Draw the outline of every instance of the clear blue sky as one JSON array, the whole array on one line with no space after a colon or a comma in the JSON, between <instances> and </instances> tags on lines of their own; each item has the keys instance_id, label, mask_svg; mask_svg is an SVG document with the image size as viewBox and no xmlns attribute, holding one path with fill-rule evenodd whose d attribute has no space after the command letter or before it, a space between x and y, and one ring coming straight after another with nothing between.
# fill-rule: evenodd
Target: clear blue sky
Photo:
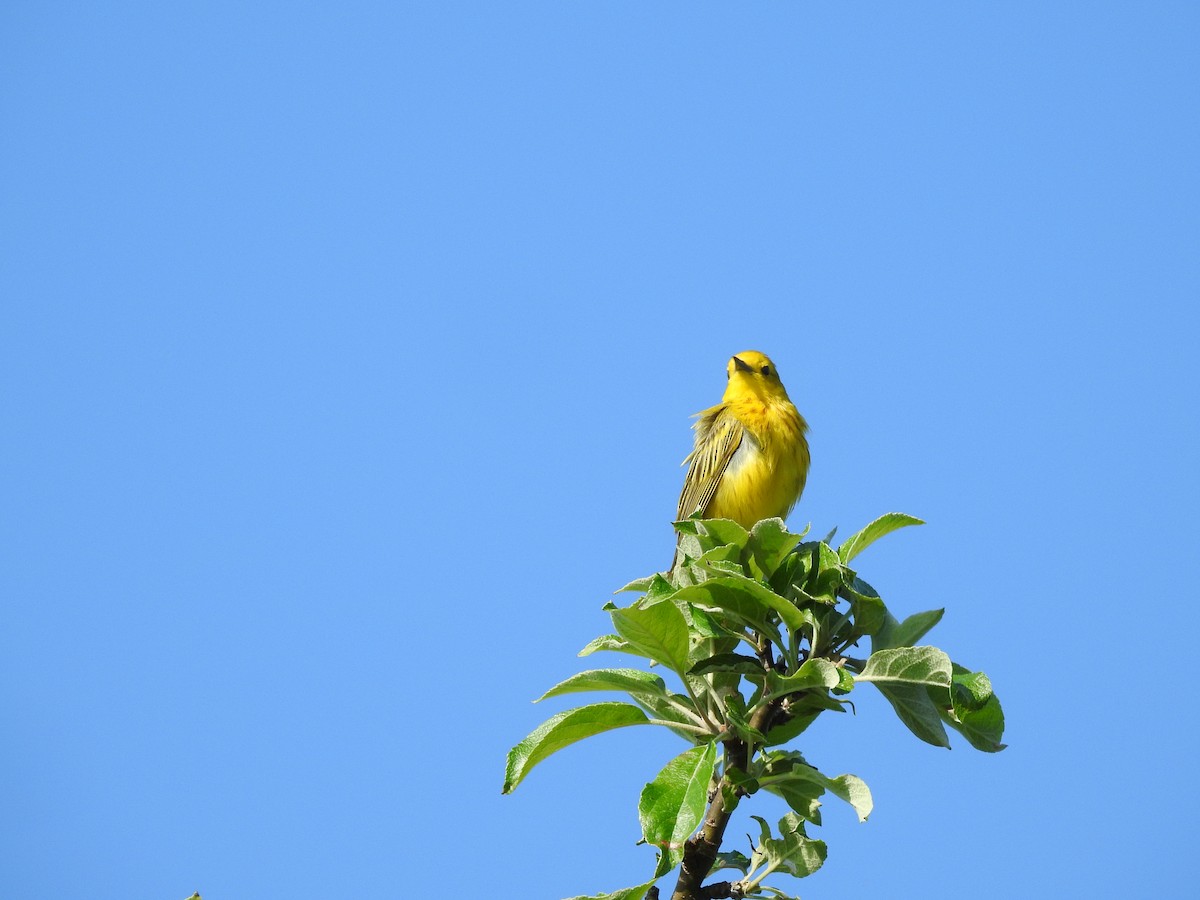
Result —
<instances>
[{"instance_id":1,"label":"clear blue sky","mask_svg":"<svg viewBox=\"0 0 1200 900\"><path fill-rule=\"evenodd\" d=\"M691 414L719 399L728 355L750 347L770 352L812 429L813 473L792 524L853 529L894 508L929 520L870 549L861 568L899 614L947 606L933 641L992 676L1008 713L1010 749L997 756L921 745L864 689L857 716L820 724L800 745L817 766L866 778L878 808L865 826L834 801L826 813L827 868L796 888L809 900L850 895L951 898L1192 896L1197 737L1186 672L1193 654L1200 264L1200 8L1191 3L255 3L20 3L0 12L0 353L2 448L0 895L139 900L409 896L555 898L636 884L652 869L653 852L637 846L636 794L678 748L669 734L631 728L546 761L512 797L500 797L504 751L559 706L528 701L587 663L573 654L609 624L600 608L613 588L666 563Z\"/></svg>"}]
</instances>

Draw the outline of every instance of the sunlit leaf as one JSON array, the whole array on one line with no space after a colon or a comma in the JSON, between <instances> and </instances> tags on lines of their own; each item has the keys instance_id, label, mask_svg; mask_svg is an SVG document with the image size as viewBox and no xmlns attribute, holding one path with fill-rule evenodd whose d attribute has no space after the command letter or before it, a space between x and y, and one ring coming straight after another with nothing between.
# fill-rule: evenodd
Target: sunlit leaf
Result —
<instances>
[{"instance_id":1,"label":"sunlit leaf","mask_svg":"<svg viewBox=\"0 0 1200 900\"><path fill-rule=\"evenodd\" d=\"M687 663L689 640L689 633L687 623L679 609L672 603L661 603L644 608L631 607L610 612L617 633L634 648L644 655L661 663L680 675L689 667Z\"/></svg>"},{"instance_id":2,"label":"sunlit leaf","mask_svg":"<svg viewBox=\"0 0 1200 900\"><path fill-rule=\"evenodd\" d=\"M881 516L847 539L838 549L838 555L843 563L847 563L878 539L902 527L924 524L922 520L906 514L893 512Z\"/></svg>"},{"instance_id":3,"label":"sunlit leaf","mask_svg":"<svg viewBox=\"0 0 1200 900\"><path fill-rule=\"evenodd\" d=\"M700 721L691 698L683 694L672 693L664 696L649 694L634 695L634 701L654 718L661 721L672 732L690 744L697 744L705 742L712 736L698 733L694 729ZM686 727L673 728L671 723Z\"/></svg>"},{"instance_id":4,"label":"sunlit leaf","mask_svg":"<svg viewBox=\"0 0 1200 900\"><path fill-rule=\"evenodd\" d=\"M626 668L613 668L585 671L572 676L556 685L543 694L536 702L564 694L593 691L622 691L635 696L647 694L666 695L665 683L657 676L644 671Z\"/></svg>"},{"instance_id":5,"label":"sunlit leaf","mask_svg":"<svg viewBox=\"0 0 1200 900\"><path fill-rule=\"evenodd\" d=\"M837 667L827 660L820 658L814 658L803 663L794 674L783 676L774 671L769 672L767 684L772 694L778 696L814 688L834 688L840 683L840 676Z\"/></svg>"},{"instance_id":6,"label":"sunlit leaf","mask_svg":"<svg viewBox=\"0 0 1200 900\"><path fill-rule=\"evenodd\" d=\"M654 882L650 881L643 884L603 894L573 897L568 900L642 900Z\"/></svg>"},{"instance_id":7,"label":"sunlit leaf","mask_svg":"<svg viewBox=\"0 0 1200 900\"><path fill-rule=\"evenodd\" d=\"M877 651L872 654L862 672L856 676L856 681L865 681L881 685L902 684L927 685L949 687L951 680L951 661L944 652L934 647L924 646L920 647L908 647Z\"/></svg>"},{"instance_id":8,"label":"sunlit leaf","mask_svg":"<svg viewBox=\"0 0 1200 900\"><path fill-rule=\"evenodd\" d=\"M741 549L735 545L721 545L709 549L696 561L694 565L705 572L718 575L731 574L737 576L745 576L745 569L741 562Z\"/></svg>"},{"instance_id":9,"label":"sunlit leaf","mask_svg":"<svg viewBox=\"0 0 1200 900\"><path fill-rule=\"evenodd\" d=\"M632 581L617 589L614 593L629 592L645 592L655 578L663 577L657 573L654 575Z\"/></svg>"},{"instance_id":10,"label":"sunlit leaf","mask_svg":"<svg viewBox=\"0 0 1200 900\"><path fill-rule=\"evenodd\" d=\"M820 797L822 792L827 790L852 806L860 821L866 821L873 808L873 801L867 785L857 776L846 774L835 777L828 777L806 762L801 754L794 752L772 751L769 756L764 775L764 787L788 799L789 790L793 795ZM795 782L805 782L820 789L814 795L809 788L803 789ZM803 811L792 805L794 809L804 815Z\"/></svg>"},{"instance_id":11,"label":"sunlit leaf","mask_svg":"<svg viewBox=\"0 0 1200 900\"><path fill-rule=\"evenodd\" d=\"M821 867L827 855L825 842L808 838L804 831L803 819L794 812L786 813L779 823L780 838L772 838L765 822L757 816L752 817L760 822L761 837L757 849L765 859L769 869L785 872L797 878L807 877Z\"/></svg>"},{"instance_id":12,"label":"sunlit leaf","mask_svg":"<svg viewBox=\"0 0 1200 900\"><path fill-rule=\"evenodd\" d=\"M716 746L712 742L683 752L670 761L652 782L643 789L639 803L639 816L645 841L663 851L656 878L676 867L683 856L686 841L703 819L716 760Z\"/></svg>"},{"instance_id":13,"label":"sunlit leaf","mask_svg":"<svg viewBox=\"0 0 1200 900\"><path fill-rule=\"evenodd\" d=\"M705 519L698 522L701 544L707 549L721 545L732 545L738 548L745 547L749 539L749 532L738 523L728 519Z\"/></svg>"},{"instance_id":14,"label":"sunlit leaf","mask_svg":"<svg viewBox=\"0 0 1200 900\"><path fill-rule=\"evenodd\" d=\"M741 576L728 575L709 579L702 583L681 589L676 595L676 600L689 602L698 605L733 610L745 616L760 619L769 612L774 612L793 631L801 629L806 623L805 617L792 603L754 579ZM757 607L757 612L751 615L747 603Z\"/></svg>"},{"instance_id":15,"label":"sunlit leaf","mask_svg":"<svg viewBox=\"0 0 1200 900\"><path fill-rule=\"evenodd\" d=\"M756 523L750 533L750 538L746 546L749 555L758 570L754 575L767 579L772 577L784 559L803 540L802 535L788 531L781 518L769 518Z\"/></svg>"},{"instance_id":16,"label":"sunlit leaf","mask_svg":"<svg viewBox=\"0 0 1200 900\"><path fill-rule=\"evenodd\" d=\"M813 597L823 603L833 603L843 583L844 577L842 562L837 553L825 542L815 544L814 556L817 568L809 577L807 592Z\"/></svg>"},{"instance_id":17,"label":"sunlit leaf","mask_svg":"<svg viewBox=\"0 0 1200 900\"><path fill-rule=\"evenodd\" d=\"M557 714L546 721L509 751L502 793L510 793L524 778L532 768L555 752L575 742L602 732L631 725L648 724L649 720L641 709L630 704L618 702L607 702L581 707Z\"/></svg>"},{"instance_id":18,"label":"sunlit leaf","mask_svg":"<svg viewBox=\"0 0 1200 900\"><path fill-rule=\"evenodd\" d=\"M872 649L878 650L913 646L940 621L944 613L944 609L936 609L914 614L899 622L889 615L883 626L872 638Z\"/></svg>"},{"instance_id":19,"label":"sunlit leaf","mask_svg":"<svg viewBox=\"0 0 1200 900\"><path fill-rule=\"evenodd\" d=\"M745 874L749 872L750 859L739 851L730 851L718 853L712 871L716 871L722 869L733 869L738 870Z\"/></svg>"},{"instance_id":20,"label":"sunlit leaf","mask_svg":"<svg viewBox=\"0 0 1200 900\"><path fill-rule=\"evenodd\" d=\"M618 636L614 635L603 635L590 642L576 655L584 657L600 651L610 651L631 653L635 655L642 655L632 648L628 643Z\"/></svg>"}]
</instances>

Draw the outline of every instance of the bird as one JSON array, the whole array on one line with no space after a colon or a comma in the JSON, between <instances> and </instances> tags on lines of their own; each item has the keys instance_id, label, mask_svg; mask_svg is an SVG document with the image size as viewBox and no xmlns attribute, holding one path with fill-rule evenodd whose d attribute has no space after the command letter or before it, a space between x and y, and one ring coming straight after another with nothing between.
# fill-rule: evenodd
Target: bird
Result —
<instances>
[{"instance_id":1,"label":"bird","mask_svg":"<svg viewBox=\"0 0 1200 900\"><path fill-rule=\"evenodd\" d=\"M810 463L806 421L789 398L773 361L760 351L744 351L732 356L727 365L727 385L721 403L696 414L694 448L682 464L689 466L678 503L677 520L693 517L731 519L749 530L759 520L774 517L785 518L799 499L805 486Z\"/></svg>"}]
</instances>

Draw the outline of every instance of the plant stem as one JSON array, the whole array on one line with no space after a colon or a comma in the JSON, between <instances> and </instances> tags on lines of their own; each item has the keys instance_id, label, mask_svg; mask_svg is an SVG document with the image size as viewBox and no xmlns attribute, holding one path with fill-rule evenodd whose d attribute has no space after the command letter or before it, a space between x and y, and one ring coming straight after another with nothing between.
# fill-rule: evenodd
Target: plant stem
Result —
<instances>
[{"instance_id":1,"label":"plant stem","mask_svg":"<svg viewBox=\"0 0 1200 900\"><path fill-rule=\"evenodd\" d=\"M725 800L728 772L732 766L746 773L755 748L752 744L736 738L723 742L725 761L722 774L707 808L701 832L687 842L679 876L671 900L701 900L706 896L701 885L711 871L722 843L724 834L734 807L725 808ZM756 730L763 730L776 713L776 702L767 702L756 710L748 724Z\"/></svg>"},{"instance_id":2,"label":"plant stem","mask_svg":"<svg viewBox=\"0 0 1200 900\"><path fill-rule=\"evenodd\" d=\"M655 718L648 718L647 724L663 726L668 728L679 729L695 733L702 736L711 737L713 732L710 728L706 728L701 726Z\"/></svg>"},{"instance_id":3,"label":"plant stem","mask_svg":"<svg viewBox=\"0 0 1200 900\"><path fill-rule=\"evenodd\" d=\"M711 870L720 847L732 810L725 807L725 792L721 789L725 786L726 777L724 772L706 812L703 826L699 834L687 842L679 877L671 900L700 900L702 883ZM724 742L725 764L724 768L727 772L731 765L744 769L748 759L748 746L738 738Z\"/></svg>"}]
</instances>

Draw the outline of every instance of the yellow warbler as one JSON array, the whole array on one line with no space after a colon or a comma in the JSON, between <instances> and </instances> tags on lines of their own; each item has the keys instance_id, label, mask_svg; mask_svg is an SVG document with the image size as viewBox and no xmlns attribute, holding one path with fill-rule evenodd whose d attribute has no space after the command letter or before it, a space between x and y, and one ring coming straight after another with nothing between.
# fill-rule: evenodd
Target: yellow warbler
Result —
<instances>
[{"instance_id":1,"label":"yellow warbler","mask_svg":"<svg viewBox=\"0 0 1200 900\"><path fill-rule=\"evenodd\" d=\"M698 513L702 518L728 518L749 529L762 518L786 517L803 492L810 463L809 449L805 436L807 424L789 398L772 361L760 351L746 351L731 357L727 367L728 384L721 403L697 414L694 449L684 461L689 467L678 505L677 519L684 519Z\"/></svg>"}]
</instances>

